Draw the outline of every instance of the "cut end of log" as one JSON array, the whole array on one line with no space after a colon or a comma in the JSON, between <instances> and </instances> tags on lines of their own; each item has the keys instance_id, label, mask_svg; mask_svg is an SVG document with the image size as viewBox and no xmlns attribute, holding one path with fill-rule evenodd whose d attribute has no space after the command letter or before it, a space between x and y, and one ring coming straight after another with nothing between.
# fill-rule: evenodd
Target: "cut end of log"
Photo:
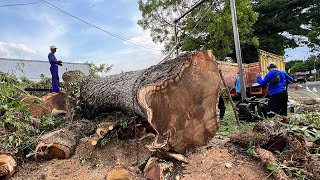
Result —
<instances>
[{"instance_id":1,"label":"cut end of log","mask_svg":"<svg viewBox=\"0 0 320 180\"><path fill-rule=\"evenodd\" d=\"M102 128L97 128L96 133L97 136L100 137L104 135L104 134L108 132L108 129Z\"/></svg>"},{"instance_id":2,"label":"cut end of log","mask_svg":"<svg viewBox=\"0 0 320 180\"><path fill-rule=\"evenodd\" d=\"M106 178L108 180L133 180L133 176L132 175L127 169L123 168L116 168L107 173Z\"/></svg>"},{"instance_id":3,"label":"cut end of log","mask_svg":"<svg viewBox=\"0 0 320 180\"><path fill-rule=\"evenodd\" d=\"M109 126L109 128L108 128L110 131L113 130L114 127L113 126Z\"/></svg>"},{"instance_id":4,"label":"cut end of log","mask_svg":"<svg viewBox=\"0 0 320 180\"><path fill-rule=\"evenodd\" d=\"M60 114L66 114L66 107L65 94L61 93L50 93L45 96L41 98L33 96L27 96L23 97L20 101L26 104L30 112L31 116L36 117L38 117L51 114L55 115Z\"/></svg>"},{"instance_id":5,"label":"cut end of log","mask_svg":"<svg viewBox=\"0 0 320 180\"><path fill-rule=\"evenodd\" d=\"M70 155L70 149L67 147L63 145L57 144L51 144L39 143L36 148L35 153L35 160L38 161L45 161L55 159L64 159L69 157Z\"/></svg>"},{"instance_id":6,"label":"cut end of log","mask_svg":"<svg viewBox=\"0 0 320 180\"><path fill-rule=\"evenodd\" d=\"M217 116L216 114L219 94L221 89L221 79L219 73L217 62L213 60L211 53L207 51L197 52L191 55L180 57L172 62L167 62L168 64L173 63L178 63L172 67L171 72L167 72L166 77L159 80L152 84L145 84L138 92L138 100L140 104L146 111L149 123L153 126L158 135L155 144L159 144L165 145L166 150L172 150L181 153L185 152L187 149L206 144L214 135L218 129ZM149 76L153 76L152 72Z\"/></svg>"},{"instance_id":7,"label":"cut end of log","mask_svg":"<svg viewBox=\"0 0 320 180\"><path fill-rule=\"evenodd\" d=\"M95 139L93 139L92 138L91 143L92 146L96 146L98 143L99 142Z\"/></svg>"},{"instance_id":8,"label":"cut end of log","mask_svg":"<svg viewBox=\"0 0 320 180\"><path fill-rule=\"evenodd\" d=\"M0 154L0 179L7 178L11 177L15 172L16 170L17 164L15 160L10 154L4 153L2 154Z\"/></svg>"}]
</instances>

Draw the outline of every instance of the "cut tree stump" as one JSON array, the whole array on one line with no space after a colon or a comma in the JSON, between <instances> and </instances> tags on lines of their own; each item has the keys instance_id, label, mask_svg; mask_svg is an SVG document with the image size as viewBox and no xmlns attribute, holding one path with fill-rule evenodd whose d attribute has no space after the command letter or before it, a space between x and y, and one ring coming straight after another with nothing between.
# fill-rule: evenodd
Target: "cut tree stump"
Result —
<instances>
[{"instance_id":1,"label":"cut tree stump","mask_svg":"<svg viewBox=\"0 0 320 180\"><path fill-rule=\"evenodd\" d=\"M217 117L217 110L218 98L222 85L217 63L211 53L211 51L199 51L201 52L186 53L174 59L166 60L145 70L129 72L111 76L101 79L96 79L88 78L81 82L81 98L83 106L83 115L87 117L92 118L101 113L117 110L132 112L149 122L156 133L156 137L152 147L168 150L172 150L183 154L187 149L197 146L205 145L214 135L218 129ZM77 76L73 76L68 73L62 77L68 77L68 82L72 82L69 77L77 78Z\"/></svg>"},{"instance_id":2,"label":"cut tree stump","mask_svg":"<svg viewBox=\"0 0 320 180\"><path fill-rule=\"evenodd\" d=\"M17 163L16 161L10 153L0 153L0 179L5 179L10 177L15 173L17 165Z\"/></svg>"},{"instance_id":3,"label":"cut tree stump","mask_svg":"<svg viewBox=\"0 0 320 180\"><path fill-rule=\"evenodd\" d=\"M86 120L82 120L74 124L70 125L65 128L46 134L40 138L35 150L35 160L38 161L48 160L55 159L65 159L71 157L74 152L77 145L79 141L85 134L89 134L93 132L95 128L92 122Z\"/></svg>"}]
</instances>

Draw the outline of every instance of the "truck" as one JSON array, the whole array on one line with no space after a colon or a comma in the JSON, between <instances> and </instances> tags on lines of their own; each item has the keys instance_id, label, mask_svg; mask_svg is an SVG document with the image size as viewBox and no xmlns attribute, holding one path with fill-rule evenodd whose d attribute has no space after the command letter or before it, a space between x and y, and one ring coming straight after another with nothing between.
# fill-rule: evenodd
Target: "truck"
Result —
<instances>
[{"instance_id":1,"label":"truck","mask_svg":"<svg viewBox=\"0 0 320 180\"><path fill-rule=\"evenodd\" d=\"M267 66L268 63L272 62L276 63L278 69L284 71L285 71L285 66L284 57L276 55L263 50L258 50L259 61L254 63L243 64L244 76L244 80L246 88L246 92L248 96L264 97L268 95L268 91L267 86L260 86L256 81L256 79L260 73L263 78L268 73ZM235 84L236 78L238 71L238 64L229 62L222 61L218 61L219 68L221 69L224 79L231 92L231 96L236 99L237 95L235 89Z\"/></svg>"},{"instance_id":2,"label":"truck","mask_svg":"<svg viewBox=\"0 0 320 180\"><path fill-rule=\"evenodd\" d=\"M306 83L307 79L307 73L305 72L295 72L293 75L293 76L295 80L295 82L300 83Z\"/></svg>"}]
</instances>

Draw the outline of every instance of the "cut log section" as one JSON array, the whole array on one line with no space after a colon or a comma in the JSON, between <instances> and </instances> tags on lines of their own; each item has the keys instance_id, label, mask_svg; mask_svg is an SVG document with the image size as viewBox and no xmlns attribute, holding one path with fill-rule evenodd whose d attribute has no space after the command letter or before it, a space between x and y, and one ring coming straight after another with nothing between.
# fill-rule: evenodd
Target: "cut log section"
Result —
<instances>
[{"instance_id":1,"label":"cut log section","mask_svg":"<svg viewBox=\"0 0 320 180\"><path fill-rule=\"evenodd\" d=\"M106 178L106 180L132 180L134 179L131 173L126 169L122 167L117 167L119 168L116 168L107 173Z\"/></svg>"},{"instance_id":2,"label":"cut log section","mask_svg":"<svg viewBox=\"0 0 320 180\"><path fill-rule=\"evenodd\" d=\"M17 163L16 161L11 154L7 153L0 153L0 179L3 179L11 177L15 172L16 171Z\"/></svg>"},{"instance_id":3,"label":"cut log section","mask_svg":"<svg viewBox=\"0 0 320 180\"><path fill-rule=\"evenodd\" d=\"M103 79L89 79L81 83L81 97L84 115L90 118L96 116L97 114L114 110L121 110L129 112L133 112L149 122L156 133L155 141L152 147L168 150L172 150L181 153L185 152L187 149L206 144L214 135L218 129L217 116L217 110L218 98L222 85L217 63L209 50L199 52L187 53L175 59L167 60L162 63L144 70L124 73L107 77Z\"/></svg>"},{"instance_id":4,"label":"cut log section","mask_svg":"<svg viewBox=\"0 0 320 180\"><path fill-rule=\"evenodd\" d=\"M89 134L94 131L94 127L93 123L87 120L82 120L72 125L70 125L65 128L46 134L40 138L35 150L35 160L38 161L48 160L55 159L65 159L71 157L74 152L79 140L86 134Z\"/></svg>"},{"instance_id":5,"label":"cut log section","mask_svg":"<svg viewBox=\"0 0 320 180\"><path fill-rule=\"evenodd\" d=\"M52 114L54 115L59 114L66 114L66 107L65 94L61 93L51 93L41 98L34 96L27 96L23 97L20 101L25 103L27 106L30 112L31 116L36 117Z\"/></svg>"}]
</instances>

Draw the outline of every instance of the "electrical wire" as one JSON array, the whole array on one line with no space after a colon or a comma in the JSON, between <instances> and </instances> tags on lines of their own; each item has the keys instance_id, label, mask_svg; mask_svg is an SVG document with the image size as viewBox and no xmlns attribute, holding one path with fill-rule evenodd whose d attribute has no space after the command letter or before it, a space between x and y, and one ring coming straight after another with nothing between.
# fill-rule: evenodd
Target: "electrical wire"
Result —
<instances>
[{"instance_id":1,"label":"electrical wire","mask_svg":"<svg viewBox=\"0 0 320 180\"><path fill-rule=\"evenodd\" d=\"M27 3L22 3L14 4L10 4L0 5L0 7L7 7L20 6L33 5L38 3L42 0L38 0L38 1Z\"/></svg>"},{"instance_id":2,"label":"electrical wire","mask_svg":"<svg viewBox=\"0 0 320 180\"><path fill-rule=\"evenodd\" d=\"M10 4L0 5L0 7L9 7L20 6L33 5L38 3L41 2L46 6L58 11L74 18L82 22L99 30L121 40L126 42L149 50L158 51L162 51L162 49L151 47L141 44L138 43L126 38L111 32L103 29L99 27L77 17L69 13L54 5L44 0L39 0L37 1L28 3Z\"/></svg>"},{"instance_id":3,"label":"electrical wire","mask_svg":"<svg viewBox=\"0 0 320 180\"><path fill-rule=\"evenodd\" d=\"M133 41L116 34L113 33L109 31L103 29L97 26L92 24L87 21L81 19L69 13L54 5L44 0L40 0L44 5L60 12L67 15L84 23L97 29L114 37L126 42L140 47L143 48L155 51L161 51L163 50L151 47L146 46Z\"/></svg>"}]
</instances>

